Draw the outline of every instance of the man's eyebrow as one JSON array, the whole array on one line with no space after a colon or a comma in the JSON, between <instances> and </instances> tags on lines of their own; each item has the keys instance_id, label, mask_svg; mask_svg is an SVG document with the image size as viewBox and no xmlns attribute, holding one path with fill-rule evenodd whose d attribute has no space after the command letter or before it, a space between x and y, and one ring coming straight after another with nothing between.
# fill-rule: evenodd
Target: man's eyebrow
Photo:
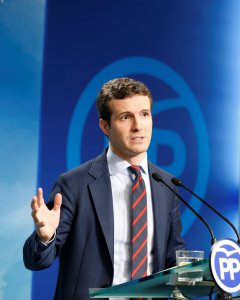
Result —
<instances>
[{"instance_id":1,"label":"man's eyebrow","mask_svg":"<svg viewBox=\"0 0 240 300\"><path fill-rule=\"evenodd\" d=\"M134 112L128 111L122 111L124 112L119 112L118 116L119 115L126 114L134 114ZM143 109L138 112L138 113L145 112L151 112L151 109Z\"/></svg>"},{"instance_id":2,"label":"man's eyebrow","mask_svg":"<svg viewBox=\"0 0 240 300\"><path fill-rule=\"evenodd\" d=\"M125 114L132 114L132 112L128 111L125 111L121 112L118 114L119 116Z\"/></svg>"},{"instance_id":3,"label":"man's eyebrow","mask_svg":"<svg viewBox=\"0 0 240 300\"><path fill-rule=\"evenodd\" d=\"M150 112L152 110L150 109L144 109L140 111L146 111Z\"/></svg>"}]
</instances>

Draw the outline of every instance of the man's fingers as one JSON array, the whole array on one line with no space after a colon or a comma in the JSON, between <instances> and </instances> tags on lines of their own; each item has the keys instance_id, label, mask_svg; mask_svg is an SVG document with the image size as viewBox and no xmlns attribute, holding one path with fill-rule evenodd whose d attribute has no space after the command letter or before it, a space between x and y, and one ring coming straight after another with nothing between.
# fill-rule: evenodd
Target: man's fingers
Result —
<instances>
[{"instance_id":1,"label":"man's fingers","mask_svg":"<svg viewBox=\"0 0 240 300\"><path fill-rule=\"evenodd\" d=\"M38 197L34 196L31 202L31 207L33 211L36 211L38 208L37 198Z\"/></svg>"},{"instance_id":2,"label":"man's fingers","mask_svg":"<svg viewBox=\"0 0 240 300\"><path fill-rule=\"evenodd\" d=\"M42 204L44 204L43 193L43 191L41 187L39 187L37 193L37 202L40 207Z\"/></svg>"},{"instance_id":3,"label":"man's fingers","mask_svg":"<svg viewBox=\"0 0 240 300\"><path fill-rule=\"evenodd\" d=\"M54 201L54 205L53 210L56 211L59 209L60 209L62 202L62 195L59 193L58 192L55 196Z\"/></svg>"}]
</instances>

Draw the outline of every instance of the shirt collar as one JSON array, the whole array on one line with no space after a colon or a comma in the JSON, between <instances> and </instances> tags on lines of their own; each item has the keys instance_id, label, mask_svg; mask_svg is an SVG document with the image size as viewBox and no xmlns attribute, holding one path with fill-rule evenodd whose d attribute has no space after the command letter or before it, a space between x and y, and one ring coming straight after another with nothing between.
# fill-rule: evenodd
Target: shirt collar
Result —
<instances>
[{"instance_id":1,"label":"shirt collar","mask_svg":"<svg viewBox=\"0 0 240 300\"><path fill-rule=\"evenodd\" d=\"M121 172L122 173L126 173L126 175L128 171L127 168L131 165L125 160L124 160L114 153L113 152L109 146L107 153L107 159L109 170L110 175L114 175L117 173ZM148 175L148 169L147 152L144 158L140 164L139 164L143 172L147 175Z\"/></svg>"}]
</instances>

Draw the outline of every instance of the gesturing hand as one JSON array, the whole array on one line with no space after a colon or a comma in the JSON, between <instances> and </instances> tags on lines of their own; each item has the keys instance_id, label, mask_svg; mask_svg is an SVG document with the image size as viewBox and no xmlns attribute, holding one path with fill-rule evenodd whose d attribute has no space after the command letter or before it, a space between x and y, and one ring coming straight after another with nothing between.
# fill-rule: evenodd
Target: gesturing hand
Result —
<instances>
[{"instance_id":1,"label":"gesturing hand","mask_svg":"<svg viewBox=\"0 0 240 300\"><path fill-rule=\"evenodd\" d=\"M59 224L60 214L60 209L62 202L62 195L59 193L56 194L54 200L54 206L52 210L49 209L46 205L44 201L42 188L38 188L38 190L37 195L33 197L31 204L32 212L32 216L37 230L37 234L39 237L41 241L46 242L50 240L53 236Z\"/></svg>"}]
</instances>

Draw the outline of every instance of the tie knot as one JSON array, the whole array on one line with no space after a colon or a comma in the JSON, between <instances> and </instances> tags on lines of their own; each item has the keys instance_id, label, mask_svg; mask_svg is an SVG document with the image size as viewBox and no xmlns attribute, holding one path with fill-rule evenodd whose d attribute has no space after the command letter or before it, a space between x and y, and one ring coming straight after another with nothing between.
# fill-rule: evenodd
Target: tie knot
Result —
<instances>
[{"instance_id":1,"label":"tie knot","mask_svg":"<svg viewBox=\"0 0 240 300\"><path fill-rule=\"evenodd\" d=\"M134 174L139 177L140 175L141 177L141 170L140 166L136 165L132 165L128 167L131 173Z\"/></svg>"}]
</instances>

